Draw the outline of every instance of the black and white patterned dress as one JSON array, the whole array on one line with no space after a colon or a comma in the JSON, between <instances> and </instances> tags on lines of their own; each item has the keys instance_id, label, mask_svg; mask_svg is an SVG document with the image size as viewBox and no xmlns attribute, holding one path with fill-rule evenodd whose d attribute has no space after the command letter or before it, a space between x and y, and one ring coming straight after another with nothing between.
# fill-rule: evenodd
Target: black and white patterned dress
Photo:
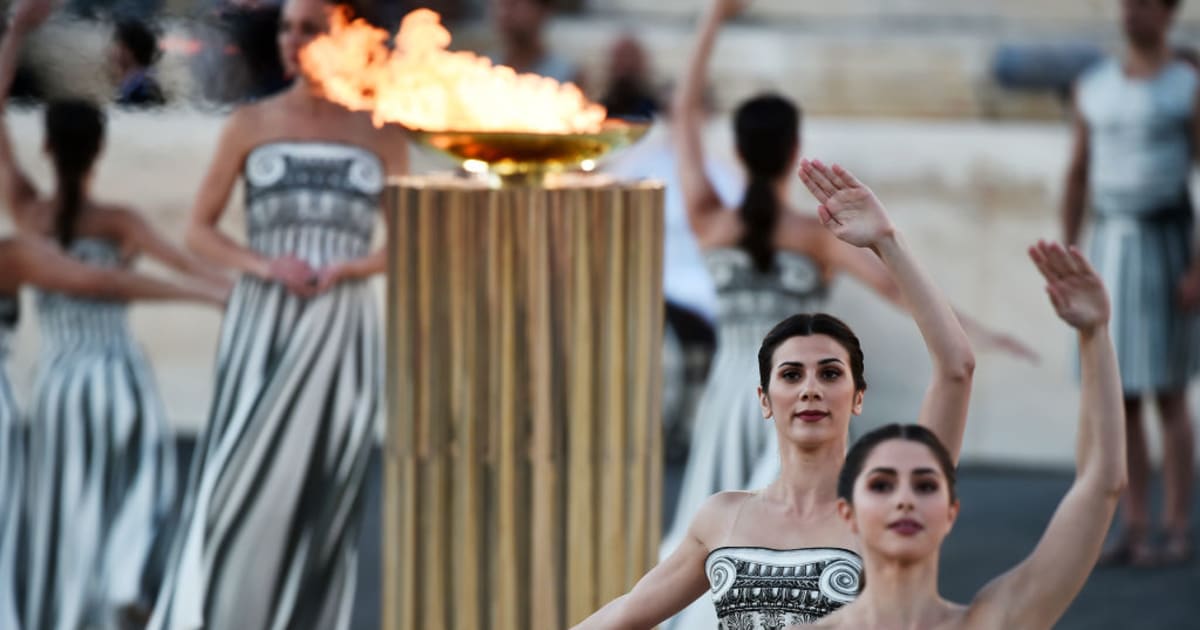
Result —
<instances>
[{"instance_id":1,"label":"black and white patterned dress","mask_svg":"<svg viewBox=\"0 0 1200 630\"><path fill-rule=\"evenodd\" d=\"M26 630L73 629L84 623L104 624L115 608L152 601L156 588L146 573L156 574L153 552L160 536L166 536L176 507L174 446L150 368L129 332L126 304L41 292L36 297L43 346L30 417L28 508L30 549L26 618ZM67 248L71 256L95 266L114 267L121 264L120 251L112 241L80 237Z\"/></svg>"},{"instance_id":2,"label":"black and white patterned dress","mask_svg":"<svg viewBox=\"0 0 1200 630\"><path fill-rule=\"evenodd\" d=\"M24 437L15 397L5 371L9 349L10 338L17 323L19 299L17 295L0 295L0 628L18 630L22 628L20 617L20 592L18 584L22 582L23 568L19 561L19 552L23 546L21 538L24 512L22 508L24 479Z\"/></svg>"},{"instance_id":3,"label":"black and white patterned dress","mask_svg":"<svg viewBox=\"0 0 1200 630\"><path fill-rule=\"evenodd\" d=\"M272 628L336 630L348 627L355 588L356 548L367 463L375 431L381 381L381 330L373 294L365 281L348 281L311 300L294 296L282 284L247 276L238 281L227 308L218 348L216 383L206 434L198 448L185 507L186 530L177 543L172 567L150 627L172 629ZM384 185L384 166L374 154L356 146L316 142L279 142L261 145L248 155L244 170L249 247L264 257L296 256L317 268L367 255L379 213L379 197Z\"/></svg>"},{"instance_id":4,"label":"black and white patterned dress","mask_svg":"<svg viewBox=\"0 0 1200 630\"><path fill-rule=\"evenodd\" d=\"M718 630L778 630L792 625L813 623L856 598L860 589L863 566L861 558L852 551L836 548L814 548L787 550L777 550L755 547L722 547L714 550L708 556L705 567L718 620Z\"/></svg>"}]
</instances>

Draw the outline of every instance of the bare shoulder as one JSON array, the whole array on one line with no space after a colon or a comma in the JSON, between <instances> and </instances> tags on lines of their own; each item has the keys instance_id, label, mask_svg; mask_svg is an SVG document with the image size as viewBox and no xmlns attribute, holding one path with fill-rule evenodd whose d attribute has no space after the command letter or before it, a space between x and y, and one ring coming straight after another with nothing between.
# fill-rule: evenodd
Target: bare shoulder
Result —
<instances>
[{"instance_id":1,"label":"bare shoulder","mask_svg":"<svg viewBox=\"0 0 1200 630\"><path fill-rule=\"evenodd\" d=\"M992 579L979 590L971 601L969 605L962 607L962 627L971 629L980 628L1002 627L1010 611L1011 576L1014 571L1011 570Z\"/></svg>"},{"instance_id":2,"label":"bare shoulder","mask_svg":"<svg viewBox=\"0 0 1200 630\"><path fill-rule=\"evenodd\" d=\"M36 232L43 233L50 230L53 222L52 218L56 213L53 207L53 201L48 198L34 198L13 208L13 217L16 223L26 229L31 229Z\"/></svg>"},{"instance_id":3,"label":"bare shoulder","mask_svg":"<svg viewBox=\"0 0 1200 630\"><path fill-rule=\"evenodd\" d=\"M821 222L817 217L790 211L782 214L780 225L776 232L776 245L781 248L804 254L823 264L828 263L834 249L840 242Z\"/></svg>"},{"instance_id":4,"label":"bare shoulder","mask_svg":"<svg viewBox=\"0 0 1200 630\"><path fill-rule=\"evenodd\" d=\"M276 100L278 95L262 101L240 105L234 108L226 119L222 131L220 151L225 151L228 158L230 153L243 155L275 133L275 127L280 116L275 115L282 103Z\"/></svg>"},{"instance_id":5,"label":"bare shoulder","mask_svg":"<svg viewBox=\"0 0 1200 630\"><path fill-rule=\"evenodd\" d=\"M737 211L718 206L719 211L707 216L703 223L694 226L698 244L705 249L714 249L734 246L740 241L745 230Z\"/></svg>"},{"instance_id":6,"label":"bare shoulder","mask_svg":"<svg viewBox=\"0 0 1200 630\"><path fill-rule=\"evenodd\" d=\"M812 216L791 210L782 213L779 228L777 232L780 238L784 239L791 243L795 243L810 246L815 243L823 243L829 238L836 238L824 226L816 216Z\"/></svg>"},{"instance_id":7,"label":"bare shoulder","mask_svg":"<svg viewBox=\"0 0 1200 630\"><path fill-rule=\"evenodd\" d=\"M348 117L352 122L354 133L355 143L369 150L386 163L392 163L398 159L397 152L406 148L408 139L403 127L396 124L385 124L376 126L369 112L349 112Z\"/></svg>"},{"instance_id":8,"label":"bare shoulder","mask_svg":"<svg viewBox=\"0 0 1200 630\"><path fill-rule=\"evenodd\" d=\"M730 529L739 512L747 501L755 495L751 492L739 491L724 491L711 496L701 505L693 519L691 526L692 535L701 541L710 550L719 546L724 542L722 539Z\"/></svg>"},{"instance_id":9,"label":"bare shoulder","mask_svg":"<svg viewBox=\"0 0 1200 630\"><path fill-rule=\"evenodd\" d=\"M86 220L100 224L109 224L123 226L142 225L145 221L144 215L131 205L118 202L94 201L88 211Z\"/></svg>"},{"instance_id":10,"label":"bare shoulder","mask_svg":"<svg viewBox=\"0 0 1200 630\"><path fill-rule=\"evenodd\" d=\"M271 117L271 111L279 106L278 95L264 100L251 103L241 104L232 109L226 119L225 126L226 131L248 132L260 127L262 123L267 122Z\"/></svg>"},{"instance_id":11,"label":"bare shoulder","mask_svg":"<svg viewBox=\"0 0 1200 630\"><path fill-rule=\"evenodd\" d=\"M79 225L81 233L124 242L136 241L149 225L145 216L130 205L113 202L93 201L86 212L81 216Z\"/></svg>"}]
</instances>

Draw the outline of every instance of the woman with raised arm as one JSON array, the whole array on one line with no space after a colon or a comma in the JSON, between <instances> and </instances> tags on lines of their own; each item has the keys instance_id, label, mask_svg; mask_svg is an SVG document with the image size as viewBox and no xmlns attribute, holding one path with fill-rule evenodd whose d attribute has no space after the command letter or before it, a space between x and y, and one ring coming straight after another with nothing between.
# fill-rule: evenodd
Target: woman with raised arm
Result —
<instances>
[{"instance_id":1,"label":"woman with raised arm","mask_svg":"<svg viewBox=\"0 0 1200 630\"><path fill-rule=\"evenodd\" d=\"M302 74L301 50L327 28L335 6L322 0L287 0L282 9L277 45L294 85L282 93L235 110L229 118L192 210L187 244L202 257L232 266L240 275L226 312L218 353L216 383L206 437L198 446L185 509L186 530L177 543L167 584L154 612L150 628L273 628L337 630L348 627L354 598L358 535L368 459L373 444L381 391L382 337L376 303L367 279L386 270L386 249L371 251L373 230L380 219L380 199L386 176L407 171L406 139L396 128L375 129L368 114L351 112L322 98L319 87ZM217 228L235 183L244 180L249 242L240 244Z\"/></svg>"},{"instance_id":2,"label":"woman with raised arm","mask_svg":"<svg viewBox=\"0 0 1200 630\"><path fill-rule=\"evenodd\" d=\"M221 292L160 280L118 268L109 269L88 265L68 256L53 242L37 236L24 235L0 240L0 385L0 506L13 506L0 512L0 628L18 630L23 629L21 600L24 590L17 587L25 581L25 568L18 562L20 550L29 544L29 531L23 526L25 512L21 507L25 498L25 480L27 476L23 424L3 368L9 346L9 339L17 325L19 312L19 289L24 285L31 285L42 291L63 293L91 299L121 301L138 300L186 300L208 302L217 306L223 305L224 296Z\"/></svg>"},{"instance_id":3,"label":"woman with raised arm","mask_svg":"<svg viewBox=\"0 0 1200 630\"><path fill-rule=\"evenodd\" d=\"M1077 250L1039 242L1029 253L1047 282L1046 290L1059 317L1078 331L1082 372L1080 424L1075 480L1031 555L1010 571L987 584L968 605L948 602L938 594L938 564L941 545L958 513L953 459L936 435L919 426L890 425L863 436L850 451L838 482L838 512L858 537L865 562L865 587L854 602L819 623L817 627L860 630L902 627L953 630L1051 629L1083 586L1098 557L1126 479L1124 420L1121 383L1114 349L1108 330L1109 302L1099 277Z\"/></svg>"},{"instance_id":4,"label":"woman with raised arm","mask_svg":"<svg viewBox=\"0 0 1200 630\"><path fill-rule=\"evenodd\" d=\"M27 476L28 565L25 569L24 624L26 628L74 628L86 623L107 623L114 612L144 607L153 598L154 548L169 532L176 510L174 445L148 364L128 329L125 302L95 299L93 291L59 291L64 287L42 282L36 296L43 338L42 353L32 404ZM46 106L46 155L52 160L57 188L50 196L42 196L16 162L6 127L0 123L0 194L20 231L34 238L54 238L65 253L84 263L114 269L126 268L134 254L144 252L189 275L188 297L209 299L226 294L229 284L222 275L163 240L134 211L94 199L89 192L95 163L103 145L104 115L95 105L82 101L56 101ZM0 44L0 93L8 93L24 38L54 10L54 0L23 0L15 5L8 31Z\"/></svg>"},{"instance_id":5,"label":"woman with raised arm","mask_svg":"<svg viewBox=\"0 0 1200 630\"><path fill-rule=\"evenodd\" d=\"M679 612L710 589L720 629L760 629L812 622L851 600L856 592L861 564L855 540L837 514L836 481L845 456L851 417L861 412L865 397L864 355L853 332L835 317L803 314L786 318L766 335L759 350L759 420L775 432L781 473L760 491L724 491L709 498L693 518L683 541L627 594L611 602L578 627L582 629L651 628ZM803 161L801 178L819 202L818 210L827 227L845 244L872 250L892 274L925 341L932 363L931 380L919 413L919 420L959 453L973 378L974 358L967 337L947 301L918 264L875 195L843 169ZM696 606L677 622L683 628L713 627L701 614L713 606Z\"/></svg>"},{"instance_id":6,"label":"woman with raised arm","mask_svg":"<svg viewBox=\"0 0 1200 630\"><path fill-rule=\"evenodd\" d=\"M747 3L743 0L714 0L702 21L697 41L674 102L673 121L680 182L691 227L716 286L719 302L717 348L693 425L692 442L671 528L664 540L663 553L670 553L684 538L691 518L707 498L718 491L761 488L780 472L774 433L758 416L750 371L759 339L775 323L792 313L822 310L829 285L837 274L847 273L899 308L909 310L895 280L875 255L840 241L815 218L790 209L788 191L800 152L800 113L793 103L779 96L761 96L742 103L733 117L738 156L750 180L739 208L725 208L706 174L702 137L705 118L701 105L707 67L720 25ZM983 347L999 347L1028 357L1033 354L1005 336L988 332L962 317Z\"/></svg>"}]
</instances>

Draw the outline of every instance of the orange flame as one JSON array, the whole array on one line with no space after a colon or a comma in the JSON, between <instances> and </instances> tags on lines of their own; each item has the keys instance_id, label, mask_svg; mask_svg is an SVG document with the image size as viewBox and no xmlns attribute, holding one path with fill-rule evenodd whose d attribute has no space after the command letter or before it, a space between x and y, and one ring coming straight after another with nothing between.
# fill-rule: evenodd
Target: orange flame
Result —
<instances>
[{"instance_id":1,"label":"orange flame","mask_svg":"<svg viewBox=\"0 0 1200 630\"><path fill-rule=\"evenodd\" d=\"M564 133L592 133L600 130L607 113L602 106L589 102L577 86L532 74L519 74L507 66L496 66L488 59L471 52L448 52L451 36L436 12L418 8L405 17L391 47L387 45L388 33L360 19L350 21L347 12L334 13L329 34L318 37L301 51L300 58L305 76L321 87L326 98L354 110L372 111L374 124L397 123L410 128L431 131L462 131Z\"/></svg>"}]
</instances>

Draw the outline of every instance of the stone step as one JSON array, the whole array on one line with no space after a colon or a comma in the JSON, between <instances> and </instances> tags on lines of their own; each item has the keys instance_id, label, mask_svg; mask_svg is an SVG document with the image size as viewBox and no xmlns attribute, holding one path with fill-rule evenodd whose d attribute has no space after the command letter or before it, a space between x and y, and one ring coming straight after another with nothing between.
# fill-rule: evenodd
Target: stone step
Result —
<instances>
[{"instance_id":1,"label":"stone step","mask_svg":"<svg viewBox=\"0 0 1200 630\"><path fill-rule=\"evenodd\" d=\"M886 33L848 37L841 33L809 30L799 33L785 26L734 23L723 29L710 66L710 83L719 108L726 109L751 94L771 89L800 100L811 113L847 116L986 117L1056 118L1063 114L1058 95L1044 92L1029 93L1000 89L992 75L992 61L1003 38L976 34L942 33L935 37L917 33ZM695 35L690 25L676 22L631 23L621 19L588 18L556 20L550 31L550 45L583 65L591 94L602 94L609 47L616 38L630 33L646 46L656 82L665 86L678 81ZM1114 42L1102 40L1111 49Z\"/></svg>"},{"instance_id":2,"label":"stone step","mask_svg":"<svg viewBox=\"0 0 1200 630\"><path fill-rule=\"evenodd\" d=\"M966 22L995 25L1007 23L1031 24L1062 23L1081 25L1112 24L1119 12L1119 0L840 0L836 2L817 2L802 0L757 0L751 3L742 19L778 22L826 22L851 20L863 23L885 23L895 27L929 27ZM590 11L598 14L632 16L648 16L677 19L694 16L707 4L704 0L659 0L649 3L642 0L592 0L587 4ZM1184 2L1180 18L1183 22L1193 24L1200 23L1200 4Z\"/></svg>"},{"instance_id":3,"label":"stone step","mask_svg":"<svg viewBox=\"0 0 1200 630\"><path fill-rule=\"evenodd\" d=\"M778 91L800 101L811 114L838 116L1055 119L1064 115L1060 94L1044 91L1015 91L1000 87L992 69L997 52L1005 45L1066 45L1097 46L1113 52L1121 47L1113 11L1117 0L1045 2L1047 19L1023 29L1013 20L1032 20L1036 3L1029 0L923 0L844 0L833 5L790 1L754 3L751 14L724 27L711 65L710 82L718 107L728 109L747 96L765 90ZM694 37L694 16L701 3L667 0L652 3L630 0L596 0L584 14L564 16L551 22L548 34L550 45L585 68L586 88L594 98L603 95L609 49L618 36L633 34L647 47L656 84L665 87L677 81ZM52 74L48 82L53 93L80 92L102 97L112 92L102 68L107 34L85 25L53 23L38 33L31 44L31 60ZM167 55L160 70L171 93L186 95L196 91L192 62L177 55ZM497 47L487 23L454 25L455 47L493 51ZM1184 4L1187 21L1176 30L1178 42L1200 41L1200 0ZM190 26L178 22L168 29L185 37ZM1083 6L1090 6L1097 17L1089 17ZM1055 23L1049 19L1057 15L1067 21Z\"/></svg>"}]
</instances>

